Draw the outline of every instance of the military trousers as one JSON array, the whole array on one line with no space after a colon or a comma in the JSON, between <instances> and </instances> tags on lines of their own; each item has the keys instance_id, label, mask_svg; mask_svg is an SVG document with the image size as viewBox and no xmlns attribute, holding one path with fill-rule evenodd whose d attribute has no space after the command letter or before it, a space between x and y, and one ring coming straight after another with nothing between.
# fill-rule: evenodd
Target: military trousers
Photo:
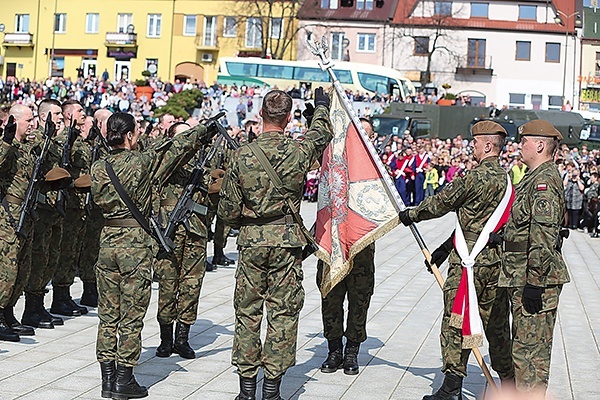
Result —
<instances>
[{"instance_id":1,"label":"military trousers","mask_svg":"<svg viewBox=\"0 0 600 400\"><path fill-rule=\"evenodd\" d=\"M63 220L59 216L57 212L51 209L41 207L36 210L39 216L39 220L34 223L32 250L32 264L30 276L25 288L25 292L31 293L37 295L44 295L46 286L52 279L57 267L60 254L60 243L62 238Z\"/></svg>"},{"instance_id":2,"label":"military trousers","mask_svg":"<svg viewBox=\"0 0 600 400\"><path fill-rule=\"evenodd\" d=\"M474 271L475 288L478 300L479 310L485 334L488 341L492 368L497 372L500 378L505 379L515 376L511 356L511 345L509 319L509 312L508 293L505 288L498 288L498 280L500 263L489 266L475 266ZM462 334L461 330L450 325L453 304L462 274L462 266L458 264L450 264L448 271L448 276L443 288L444 300L444 310L440 337L443 361L443 373L450 372L462 377L466 377L467 364L471 349L462 349Z\"/></svg>"},{"instance_id":3,"label":"military trousers","mask_svg":"<svg viewBox=\"0 0 600 400\"><path fill-rule=\"evenodd\" d=\"M188 231L180 224L175 236L176 249L164 259L155 262L155 272L159 280L158 321L161 325L170 324L177 321L190 325L196 322L199 298L202 284L206 269L206 239Z\"/></svg>"},{"instance_id":4,"label":"military trousers","mask_svg":"<svg viewBox=\"0 0 600 400\"><path fill-rule=\"evenodd\" d=\"M98 258L100 246L100 237L104 223L104 219L101 210L93 206L86 219L83 240L82 238L79 254L78 264L79 276L83 282L90 283L96 283L95 266Z\"/></svg>"},{"instance_id":5,"label":"military trousers","mask_svg":"<svg viewBox=\"0 0 600 400\"><path fill-rule=\"evenodd\" d=\"M282 376L295 362L299 314L304 302L302 259L302 248L256 247L240 247L238 265L236 271L236 285L234 294L235 328L232 356L232 364L237 367L240 376L248 378L256 377L259 368L263 366L265 378L276 379ZM261 341L261 323L263 316L263 307L266 308L267 327L264 345Z\"/></svg>"},{"instance_id":6,"label":"military trousers","mask_svg":"<svg viewBox=\"0 0 600 400\"><path fill-rule=\"evenodd\" d=\"M63 233L60 245L60 255L57 269L52 281L53 286L62 287L69 287L73 284L77 269L77 264L79 260L79 252L81 251L85 230L85 210L76 208L66 208L63 229Z\"/></svg>"},{"instance_id":7,"label":"military trousers","mask_svg":"<svg viewBox=\"0 0 600 400\"><path fill-rule=\"evenodd\" d=\"M349 340L358 343L363 343L367 339L366 325L368 310L374 289L375 275L375 266L374 262L375 248L374 244L364 249L355 256L353 268L345 278L339 283L321 300L324 335L327 340L339 339L344 336ZM319 260L317 274L317 286L321 285L323 270L323 263ZM344 302L347 296L348 302L348 309L346 327L344 331Z\"/></svg>"},{"instance_id":8,"label":"military trousers","mask_svg":"<svg viewBox=\"0 0 600 400\"><path fill-rule=\"evenodd\" d=\"M213 236L213 243L215 247L223 249L226 245L228 236L231 230L217 214L217 210L219 198L218 197L218 193L209 195L210 199L210 203L209 210L207 216L207 226L210 230L213 220L215 220L215 228Z\"/></svg>"},{"instance_id":9,"label":"military trousers","mask_svg":"<svg viewBox=\"0 0 600 400\"><path fill-rule=\"evenodd\" d=\"M542 298L542 309L539 313L533 314L528 313L522 306L522 299L523 287L509 288L512 316L512 357L514 365L516 384L519 391L546 390L549 379L553 338L553 332L556 320L559 298L563 285L553 285L545 288Z\"/></svg>"},{"instance_id":10,"label":"military trousers","mask_svg":"<svg viewBox=\"0 0 600 400\"><path fill-rule=\"evenodd\" d=\"M21 207L11 203L7 203L10 211L10 216L1 205L0 208L0 308L4 308L15 305L22 292L30 273L31 255L31 244L33 237L33 224L28 222L26 228L28 234L27 238L21 238L16 235L15 231L14 222L19 218Z\"/></svg>"},{"instance_id":11,"label":"military trousers","mask_svg":"<svg viewBox=\"0 0 600 400\"><path fill-rule=\"evenodd\" d=\"M153 257L151 237L140 228L126 228L104 227L102 233L102 240L96 269L98 289L98 329L96 355L99 362L116 360L119 365L128 366L136 366L141 352L141 334L143 326L143 320L149 304L151 295L151 269Z\"/></svg>"}]
</instances>

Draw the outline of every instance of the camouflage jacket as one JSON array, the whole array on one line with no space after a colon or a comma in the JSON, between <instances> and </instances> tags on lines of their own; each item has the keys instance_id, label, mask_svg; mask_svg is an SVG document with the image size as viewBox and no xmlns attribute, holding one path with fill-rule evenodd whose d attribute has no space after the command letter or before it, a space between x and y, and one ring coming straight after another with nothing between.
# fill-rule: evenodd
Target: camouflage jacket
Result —
<instances>
[{"instance_id":1,"label":"camouflage jacket","mask_svg":"<svg viewBox=\"0 0 600 400\"><path fill-rule=\"evenodd\" d=\"M134 203L145 216L149 216L151 209L152 193L153 185L162 186L165 182L182 163L188 161L201 146L201 140L206 139L207 133L205 126L199 125L180 134L172 140L154 148L142 152L135 150L115 149L106 157L95 162L91 168L93 201L101 208L105 220L134 218L126 205L121 199L110 179L106 170L106 161L110 162L121 184Z\"/></svg>"},{"instance_id":2,"label":"camouflage jacket","mask_svg":"<svg viewBox=\"0 0 600 400\"><path fill-rule=\"evenodd\" d=\"M499 286L506 287L522 287L527 283L541 287L566 283L570 280L567 268L561 254L562 239L559 234L566 209L563 190L563 184L555 164L551 161L547 161L532 171L528 171L516 188L516 197L512 207L509 219L505 228L504 237L506 242L518 243L527 246L520 251L505 251L499 279Z\"/></svg>"},{"instance_id":3,"label":"camouflage jacket","mask_svg":"<svg viewBox=\"0 0 600 400\"><path fill-rule=\"evenodd\" d=\"M74 180L85 174L90 173L91 159L90 145L80 136L78 136L72 146L70 154L70 164L68 168L66 168ZM66 201L66 208L84 209L85 194L76 190L72 187L67 190L69 195ZM61 156L62 156L62 147L64 144L67 137L67 131L70 127L66 127L56 138L56 143L59 147Z\"/></svg>"},{"instance_id":4,"label":"camouflage jacket","mask_svg":"<svg viewBox=\"0 0 600 400\"><path fill-rule=\"evenodd\" d=\"M28 135L22 143L14 139L11 145L10 145L0 139L0 198L7 194L15 197L19 199L24 200L27 189L32 176L35 163L36 143L33 135Z\"/></svg>"},{"instance_id":5,"label":"camouflage jacket","mask_svg":"<svg viewBox=\"0 0 600 400\"><path fill-rule=\"evenodd\" d=\"M296 223L282 224L265 224L260 221L291 215L283 197L275 188L264 169L246 144L235 151L223 182L218 209L218 214L227 225L235 228L240 227L237 243L240 246L263 246L300 247L307 243ZM291 196L298 211L303 193L305 174L321 155L333 136L327 108L322 105L316 108L312 123L303 142L284 137L280 132L263 132L255 141L264 152L275 171L282 180L284 188Z\"/></svg>"},{"instance_id":6,"label":"camouflage jacket","mask_svg":"<svg viewBox=\"0 0 600 400\"><path fill-rule=\"evenodd\" d=\"M487 157L476 168L470 171L464 177L457 176L436 195L425 199L419 206L409 210L409 216L415 222L436 218L453 211L457 213L460 225L466 236L470 236L465 232L469 232L478 236L486 223L504 196L507 184L506 172L502 169L496 157ZM475 265L490 265L501 262L501 250L497 248L485 247L475 259ZM449 263L460 264L460 258L454 248L449 257ZM467 246L470 252L475 243L475 237L466 237Z\"/></svg>"}]
</instances>

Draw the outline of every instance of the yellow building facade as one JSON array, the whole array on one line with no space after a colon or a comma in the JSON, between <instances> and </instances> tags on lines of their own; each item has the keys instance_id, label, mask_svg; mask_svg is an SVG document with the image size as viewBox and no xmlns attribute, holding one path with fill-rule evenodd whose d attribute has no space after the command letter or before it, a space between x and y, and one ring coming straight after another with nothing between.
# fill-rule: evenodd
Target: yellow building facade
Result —
<instances>
[{"instance_id":1,"label":"yellow building facade","mask_svg":"<svg viewBox=\"0 0 600 400\"><path fill-rule=\"evenodd\" d=\"M45 79L49 76L71 77L95 75L100 76L106 71L110 80L126 79L133 80L142 78L142 71L148 70L151 74L164 80L187 79L212 84L217 78L219 56L265 56L280 39L270 39L296 28L285 25L297 23L289 15L295 15L295 10L287 5L288 1L180 0L112 0L92 1L70 0L20 0L3 3L0 24L4 35L0 52L0 75L5 79L12 76L34 80ZM292 39L291 44L282 54L282 58L290 59L297 53Z\"/></svg>"}]
</instances>

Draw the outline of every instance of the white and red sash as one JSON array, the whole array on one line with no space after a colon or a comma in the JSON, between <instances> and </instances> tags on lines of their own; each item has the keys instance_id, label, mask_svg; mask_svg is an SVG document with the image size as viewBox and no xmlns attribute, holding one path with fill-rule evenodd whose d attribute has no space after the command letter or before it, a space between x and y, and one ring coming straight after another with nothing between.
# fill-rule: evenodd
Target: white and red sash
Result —
<instances>
[{"instance_id":1,"label":"white and red sash","mask_svg":"<svg viewBox=\"0 0 600 400\"><path fill-rule=\"evenodd\" d=\"M401 176L405 178L406 180L406 176L405 169L406 169L408 165L413 163L415 157L413 156L409 159L406 155L404 158L404 161L401 167L402 168L397 169L395 173L396 177L396 179L400 177Z\"/></svg>"},{"instance_id":2,"label":"white and red sash","mask_svg":"<svg viewBox=\"0 0 600 400\"><path fill-rule=\"evenodd\" d=\"M423 172L423 168L425 165L425 164L429 162L430 158L428 154L426 153L421 156L419 153L417 156L417 160L420 160L420 162L418 166L417 167L417 172Z\"/></svg>"},{"instance_id":3,"label":"white and red sash","mask_svg":"<svg viewBox=\"0 0 600 400\"><path fill-rule=\"evenodd\" d=\"M449 325L462 330L463 339L462 344L463 349L483 346L483 328L479 312L478 301L474 283L474 269L475 259L488 243L490 234L499 230L506 224L515 195L513 186L507 173L507 185L505 193L501 201L486 223L470 253L463 232L457 217L455 227L454 245L463 266L461 279L452 308L452 313Z\"/></svg>"}]
</instances>

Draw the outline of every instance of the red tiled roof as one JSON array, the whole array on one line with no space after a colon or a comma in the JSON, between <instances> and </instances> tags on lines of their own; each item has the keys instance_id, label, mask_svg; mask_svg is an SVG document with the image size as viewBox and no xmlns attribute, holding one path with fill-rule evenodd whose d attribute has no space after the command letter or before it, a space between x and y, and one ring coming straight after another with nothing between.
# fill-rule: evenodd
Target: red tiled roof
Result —
<instances>
[{"instance_id":1,"label":"red tiled roof","mask_svg":"<svg viewBox=\"0 0 600 400\"><path fill-rule=\"evenodd\" d=\"M398 0L385 0L382 8L373 7L373 10L356 10L356 1L354 7L339 7L336 9L322 9L320 0L306 0L298 12L299 19L304 20L321 20L325 25L328 20L361 21L371 21L388 22L393 18Z\"/></svg>"}]
</instances>

